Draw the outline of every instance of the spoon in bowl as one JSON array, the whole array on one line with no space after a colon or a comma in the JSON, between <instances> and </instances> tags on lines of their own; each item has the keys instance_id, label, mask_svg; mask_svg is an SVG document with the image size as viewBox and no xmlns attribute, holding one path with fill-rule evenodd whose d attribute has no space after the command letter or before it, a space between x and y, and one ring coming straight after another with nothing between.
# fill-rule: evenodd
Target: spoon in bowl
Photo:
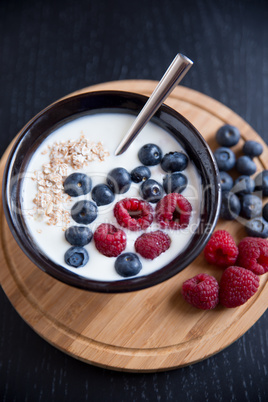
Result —
<instances>
[{"instance_id":1,"label":"spoon in bowl","mask_svg":"<svg viewBox=\"0 0 268 402\"><path fill-rule=\"evenodd\" d=\"M115 151L116 156L121 154L125 152L136 137L158 109L172 91L183 78L189 70L193 64L191 60L185 56L179 53L176 56L168 68L160 81L153 92L136 118L128 131L120 143Z\"/></svg>"}]
</instances>

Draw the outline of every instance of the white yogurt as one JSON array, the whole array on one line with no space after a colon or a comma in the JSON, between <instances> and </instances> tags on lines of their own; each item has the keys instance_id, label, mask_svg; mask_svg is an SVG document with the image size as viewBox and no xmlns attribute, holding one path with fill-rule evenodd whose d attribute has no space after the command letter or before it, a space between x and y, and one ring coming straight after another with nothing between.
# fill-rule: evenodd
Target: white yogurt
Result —
<instances>
[{"instance_id":1,"label":"white yogurt","mask_svg":"<svg viewBox=\"0 0 268 402\"><path fill-rule=\"evenodd\" d=\"M64 260L64 254L71 245L66 241L62 224L55 225L49 225L44 221L30 215L35 208L33 200L37 192L37 183L33 179L35 171L41 171L43 165L49 163L48 146L52 146L56 142L70 140L78 140L82 134L94 142L102 141L104 148L109 151L110 155L106 157L104 161L94 161L82 169L74 170L68 166L68 175L74 172L82 172L92 177L92 186L106 182L107 172L116 167L123 167L130 172L134 168L141 165L138 156L139 148L148 143L156 143L162 150L163 154L182 150L180 144L167 132L150 121L130 146L126 152L119 156L114 156L115 150L132 123L135 117L130 115L109 113L98 114L80 117L64 125L52 132L38 148L32 157L27 168L26 176L23 181L22 192L22 212L33 241L52 261L81 276L95 280L104 281L113 281L123 279L115 270L114 265L116 258L104 256L97 251L93 240L85 247L89 254L90 260L83 268L73 268L67 265ZM168 250L152 261L139 256L142 263L142 269L138 275L144 276L162 267L173 260L187 245L199 223L201 191L201 181L194 164L190 161L184 172L188 179L188 185L182 193L192 205L192 213L189 225L185 230L164 230L171 237L171 245ZM128 193L116 195L115 200L112 204L98 207L98 217L89 226L93 232L100 223L110 223L120 228L113 214L113 208L116 202L123 198L130 197L140 198L139 191L140 184L132 183ZM142 234L141 230L136 233L123 228L127 236L127 245L124 252L135 252L134 241ZM166 173L158 166L150 167L151 177L161 183ZM84 199L91 200L91 194L74 198L62 206L69 212L73 204L79 200ZM159 229L158 223L153 222L146 232ZM71 219L70 226L79 225ZM154 209L156 204L151 204Z\"/></svg>"}]
</instances>

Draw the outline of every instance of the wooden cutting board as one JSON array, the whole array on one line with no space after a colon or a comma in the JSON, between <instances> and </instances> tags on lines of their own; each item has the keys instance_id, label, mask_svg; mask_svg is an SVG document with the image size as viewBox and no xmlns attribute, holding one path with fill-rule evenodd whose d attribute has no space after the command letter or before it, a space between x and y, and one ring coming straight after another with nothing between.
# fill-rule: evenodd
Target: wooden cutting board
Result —
<instances>
[{"instance_id":1,"label":"wooden cutting board","mask_svg":"<svg viewBox=\"0 0 268 402\"><path fill-rule=\"evenodd\" d=\"M256 295L240 308L230 309L219 306L211 311L201 311L187 304L182 298L180 293L182 284L185 280L201 272L212 274L219 280L223 271L206 263L202 254L188 267L170 280L149 289L126 294L98 294L77 289L61 283L38 269L23 253L17 245L8 228L1 204L0 215L0 260L1 264L0 275L1 284L7 296L21 317L44 339L67 354L88 363L112 369L125 371L150 372L176 368L202 360L220 351L236 340L247 331L266 310L268 301L267 273L261 277L260 287ZM238 154L244 140L253 139L261 142L265 150L262 156L256 160L259 169L268 168L268 150L266 145L252 128L235 113L220 103L196 91L180 86L169 97L166 103L177 110L192 122L207 140L212 149L217 147L214 137L216 130L225 123L236 125L241 130L242 138L234 149ZM117 89L150 95L157 83L152 81L135 80L105 83L84 89L78 92L109 89ZM216 228L227 229L233 235L237 242L246 235L244 229L238 222L226 222L220 221ZM10 147L3 156L0 167L1 176Z\"/></svg>"}]
</instances>

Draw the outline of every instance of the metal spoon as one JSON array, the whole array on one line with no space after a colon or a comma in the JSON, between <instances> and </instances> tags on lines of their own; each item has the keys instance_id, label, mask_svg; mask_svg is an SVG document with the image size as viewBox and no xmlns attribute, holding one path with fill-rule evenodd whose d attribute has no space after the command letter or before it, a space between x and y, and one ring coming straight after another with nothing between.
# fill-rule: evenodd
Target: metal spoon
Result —
<instances>
[{"instance_id":1,"label":"metal spoon","mask_svg":"<svg viewBox=\"0 0 268 402\"><path fill-rule=\"evenodd\" d=\"M115 155L119 155L125 152L130 145L136 137L158 109L164 101L182 79L190 69L193 63L190 59L185 56L181 54L177 54L148 100L134 121L132 125L127 133L120 143L115 152Z\"/></svg>"}]
</instances>

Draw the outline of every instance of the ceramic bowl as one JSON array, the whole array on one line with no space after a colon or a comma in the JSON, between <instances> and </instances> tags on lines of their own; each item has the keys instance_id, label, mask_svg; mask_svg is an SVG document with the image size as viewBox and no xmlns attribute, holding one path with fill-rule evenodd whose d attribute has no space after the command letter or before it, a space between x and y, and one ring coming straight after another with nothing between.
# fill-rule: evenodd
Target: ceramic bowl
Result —
<instances>
[{"instance_id":1,"label":"ceramic bowl","mask_svg":"<svg viewBox=\"0 0 268 402\"><path fill-rule=\"evenodd\" d=\"M99 281L88 279L70 271L53 262L37 248L28 230L21 212L21 190L23 174L33 153L43 140L55 129L69 121L83 115L107 112L125 113L137 115L144 105L148 98L138 94L119 91L97 91L67 97L52 104L42 111L24 127L18 136L8 158L4 174L3 187L3 200L4 210L8 224L15 239L23 251L37 267L58 280L69 285L90 291L101 292L126 292L140 290L160 283L174 276L186 267L202 252L214 229L218 219L221 195L219 173L212 153L208 145L196 128L184 117L168 106L162 105L151 121L172 135L186 151L189 157L193 161L202 181L203 192L201 203L201 212L200 223L186 248L168 264L145 276L130 277L126 279L113 281Z\"/></svg>"}]
</instances>

